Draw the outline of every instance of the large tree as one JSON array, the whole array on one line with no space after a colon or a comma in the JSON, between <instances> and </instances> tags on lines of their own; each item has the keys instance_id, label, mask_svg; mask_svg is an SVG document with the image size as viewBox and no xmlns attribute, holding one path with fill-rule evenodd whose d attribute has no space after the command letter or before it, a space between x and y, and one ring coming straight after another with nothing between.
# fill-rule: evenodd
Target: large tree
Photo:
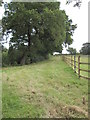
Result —
<instances>
[{"instance_id":1,"label":"large tree","mask_svg":"<svg viewBox=\"0 0 90 120\"><path fill-rule=\"evenodd\" d=\"M39 56L47 57L48 53L52 53L53 51L57 51L61 52L62 50L62 45L63 43L67 44L71 44L72 42L71 35L72 37L73 32L76 27L76 25L72 25L72 21L68 19L68 17L65 12L60 10L60 3L58 2L44 2L46 3L41 2L37 3L38 2L32 3L20 3L16 2L18 3L9 3L5 8L5 15L2 20L3 26L3 33L8 35L9 34L11 33L12 34L12 38L10 40L10 47L9 52L11 57L13 55L13 50L16 51L18 50L21 51L18 59L19 63L24 64L27 57L27 56L30 57L30 60L37 58ZM11 54L12 52L12 55Z\"/></svg>"}]
</instances>

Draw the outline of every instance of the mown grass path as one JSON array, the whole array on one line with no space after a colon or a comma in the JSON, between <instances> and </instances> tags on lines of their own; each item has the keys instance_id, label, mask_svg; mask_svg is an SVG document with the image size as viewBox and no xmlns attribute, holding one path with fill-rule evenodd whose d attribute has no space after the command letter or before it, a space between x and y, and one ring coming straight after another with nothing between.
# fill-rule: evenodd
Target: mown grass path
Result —
<instances>
[{"instance_id":1,"label":"mown grass path","mask_svg":"<svg viewBox=\"0 0 90 120\"><path fill-rule=\"evenodd\" d=\"M55 117L63 118L70 117L77 117L75 118L83 117L87 117L88 105L88 81L84 79L79 79L78 77L70 67L64 62L62 60L60 57L51 57L49 60L38 63L32 64L33 65L28 65L16 67L12 67L4 68L2 71L2 76L3 85L2 83L3 93L2 95L3 99L3 117L18 118L22 118L27 117L25 118L32 117L42 118Z\"/></svg>"}]
</instances>

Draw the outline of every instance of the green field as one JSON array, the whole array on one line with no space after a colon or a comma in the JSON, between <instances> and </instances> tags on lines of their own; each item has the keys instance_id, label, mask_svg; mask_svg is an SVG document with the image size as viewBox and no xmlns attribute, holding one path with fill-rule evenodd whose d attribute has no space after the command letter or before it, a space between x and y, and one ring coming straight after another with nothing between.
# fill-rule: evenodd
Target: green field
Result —
<instances>
[{"instance_id":1,"label":"green field","mask_svg":"<svg viewBox=\"0 0 90 120\"><path fill-rule=\"evenodd\" d=\"M2 86L3 90L2 99L2 105L3 109L2 110L4 119L5 118L36 118L34 117L41 118L65 118L69 117L80 118L85 118L89 115L87 115L88 111L88 80L83 79L79 79L77 75L74 72L71 67L70 67L64 62L60 56L56 57L52 57L48 60L41 62L29 65L15 67L11 67L3 68L2 73Z\"/></svg>"}]
</instances>

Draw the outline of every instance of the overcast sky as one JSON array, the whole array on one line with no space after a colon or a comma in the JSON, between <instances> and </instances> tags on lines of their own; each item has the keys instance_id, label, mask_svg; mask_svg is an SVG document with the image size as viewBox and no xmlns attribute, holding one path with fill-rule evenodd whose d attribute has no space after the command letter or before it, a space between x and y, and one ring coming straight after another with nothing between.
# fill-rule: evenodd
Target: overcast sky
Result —
<instances>
[{"instance_id":1,"label":"overcast sky","mask_svg":"<svg viewBox=\"0 0 90 120\"><path fill-rule=\"evenodd\" d=\"M73 37L74 41L72 45L70 46L76 48L78 52L81 48L83 43L88 42L88 4L89 0L82 0L82 4L80 8L80 9L77 7L73 7L73 3L69 5L65 5L66 0L60 0L61 2L61 9L65 9L67 15L69 15L69 18L72 19L74 24L77 24L77 28L74 33ZM67 51L65 50L65 48L63 52Z\"/></svg>"},{"instance_id":2,"label":"overcast sky","mask_svg":"<svg viewBox=\"0 0 90 120\"><path fill-rule=\"evenodd\" d=\"M72 45L69 46L75 48L76 48L78 52L81 48L83 43L88 42L88 4L89 0L82 0L82 4L80 8L80 9L77 7L73 7L73 3L69 4L71 5L66 5L66 0L57 0L61 2L60 8L63 10L65 10L67 15L68 15L71 20L72 18L73 24L77 24L77 28L74 33L73 37L74 41ZM2 18L3 10L4 9L0 8L0 19ZM3 0L4 2L8 2L12 0ZM64 53L67 51L64 49L63 52Z\"/></svg>"}]
</instances>

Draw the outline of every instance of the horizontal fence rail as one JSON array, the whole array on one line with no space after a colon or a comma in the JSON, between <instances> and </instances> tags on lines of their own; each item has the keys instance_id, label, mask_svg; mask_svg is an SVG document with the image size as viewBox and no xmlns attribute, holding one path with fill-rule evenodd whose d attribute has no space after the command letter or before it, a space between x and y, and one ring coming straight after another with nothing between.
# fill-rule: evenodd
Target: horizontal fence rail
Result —
<instances>
[{"instance_id":1,"label":"horizontal fence rail","mask_svg":"<svg viewBox=\"0 0 90 120\"><path fill-rule=\"evenodd\" d=\"M85 61L86 62L82 62L81 60L81 56L71 55L61 55L63 56L63 60L72 67L76 74L77 73L80 79L80 76L82 78L90 80L89 74L90 74L90 70L88 70L81 68L81 65L87 65L85 66L89 65L88 66L90 65L90 63ZM88 76L81 75L81 71L86 72L88 73ZM76 59L77 57L77 61ZM90 67L88 67L88 68L89 68ZM76 71L76 69L77 69L77 70Z\"/></svg>"}]
</instances>

